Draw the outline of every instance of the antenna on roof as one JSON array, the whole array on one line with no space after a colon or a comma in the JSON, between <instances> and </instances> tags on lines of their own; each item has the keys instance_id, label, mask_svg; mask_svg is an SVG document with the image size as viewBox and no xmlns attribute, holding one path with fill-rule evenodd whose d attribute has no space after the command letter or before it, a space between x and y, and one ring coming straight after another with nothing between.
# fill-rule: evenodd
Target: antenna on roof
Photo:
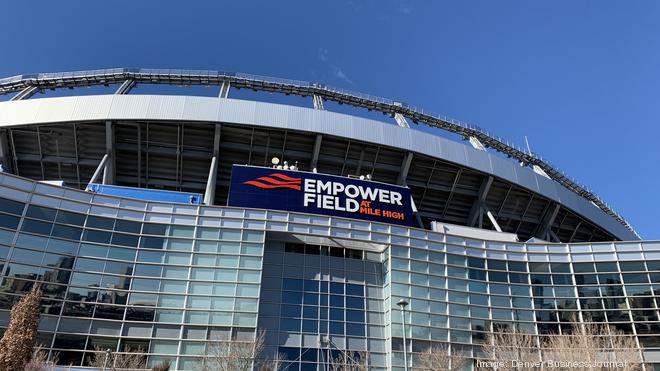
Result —
<instances>
[{"instance_id":1,"label":"antenna on roof","mask_svg":"<svg viewBox=\"0 0 660 371\"><path fill-rule=\"evenodd\" d=\"M524 136L528 152L529 155L532 155L531 149L529 143L527 136L526 135Z\"/></svg>"}]
</instances>

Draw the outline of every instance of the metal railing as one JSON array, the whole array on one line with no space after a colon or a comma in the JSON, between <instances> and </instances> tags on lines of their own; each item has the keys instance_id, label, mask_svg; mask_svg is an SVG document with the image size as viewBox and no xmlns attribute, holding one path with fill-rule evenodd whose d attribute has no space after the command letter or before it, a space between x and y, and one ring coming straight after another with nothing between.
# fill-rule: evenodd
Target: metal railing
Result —
<instances>
[{"instance_id":1,"label":"metal railing","mask_svg":"<svg viewBox=\"0 0 660 371\"><path fill-rule=\"evenodd\" d=\"M420 123L445 130L462 136L466 138L475 137L485 145L526 165L535 165L542 169L549 177L580 196L590 201L639 237L630 224L599 197L585 186L580 184L537 154L525 150L509 142L494 136L475 125L466 123L413 106L385 98L311 82L232 72L207 70L155 69L125 68L115 68L98 70L20 75L0 79L0 96L32 87L43 89L51 89L116 84L131 79L137 83L152 84L195 85L220 85L229 81L232 87L296 95L304 97L317 95L326 100L376 111L391 115L400 114L416 123Z\"/></svg>"}]
</instances>

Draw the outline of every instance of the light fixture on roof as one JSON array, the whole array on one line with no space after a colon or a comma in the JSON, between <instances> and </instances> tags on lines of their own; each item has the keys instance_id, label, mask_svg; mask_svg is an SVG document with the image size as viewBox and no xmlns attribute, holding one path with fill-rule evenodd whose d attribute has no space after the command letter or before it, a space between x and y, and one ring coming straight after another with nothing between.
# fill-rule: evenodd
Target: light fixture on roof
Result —
<instances>
[{"instance_id":1,"label":"light fixture on roof","mask_svg":"<svg viewBox=\"0 0 660 371\"><path fill-rule=\"evenodd\" d=\"M277 167L278 163L279 165L280 159L277 157L273 157L271 161L271 165L272 163L273 167Z\"/></svg>"}]
</instances>

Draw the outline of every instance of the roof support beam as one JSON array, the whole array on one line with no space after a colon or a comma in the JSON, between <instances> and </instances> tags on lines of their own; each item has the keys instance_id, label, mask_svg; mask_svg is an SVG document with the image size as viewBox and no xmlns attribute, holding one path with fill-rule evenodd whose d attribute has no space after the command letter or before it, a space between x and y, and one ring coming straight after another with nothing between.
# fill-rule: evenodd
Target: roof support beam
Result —
<instances>
[{"instance_id":1,"label":"roof support beam","mask_svg":"<svg viewBox=\"0 0 660 371\"><path fill-rule=\"evenodd\" d=\"M317 170L320 151L323 136L321 134L317 134L315 140L312 156L312 159L310 165L310 170L314 172L318 171Z\"/></svg>"},{"instance_id":2,"label":"roof support beam","mask_svg":"<svg viewBox=\"0 0 660 371\"><path fill-rule=\"evenodd\" d=\"M468 218L467 222L468 226L474 226L476 223L479 216L482 212L482 205L483 205L494 180L492 176L488 176L484 178L481 184L477 198L471 208Z\"/></svg>"},{"instance_id":3,"label":"roof support beam","mask_svg":"<svg viewBox=\"0 0 660 371\"><path fill-rule=\"evenodd\" d=\"M107 164L109 158L109 154L105 154L101 160L88 184L87 186L88 190L92 184L96 182L106 168L106 164Z\"/></svg>"},{"instance_id":4,"label":"roof support beam","mask_svg":"<svg viewBox=\"0 0 660 371\"><path fill-rule=\"evenodd\" d=\"M114 95L125 95L129 93L136 84L135 80L131 79L126 79L117 90Z\"/></svg>"},{"instance_id":5,"label":"roof support beam","mask_svg":"<svg viewBox=\"0 0 660 371\"><path fill-rule=\"evenodd\" d=\"M394 116L395 121L396 121L399 126L404 128L408 128L410 127L406 119L403 115L399 113L395 113Z\"/></svg>"},{"instance_id":6,"label":"roof support beam","mask_svg":"<svg viewBox=\"0 0 660 371\"><path fill-rule=\"evenodd\" d=\"M220 87L219 98L228 98L229 92L231 86L230 82L226 81L223 81Z\"/></svg>"},{"instance_id":7,"label":"roof support beam","mask_svg":"<svg viewBox=\"0 0 660 371\"><path fill-rule=\"evenodd\" d=\"M486 151L486 149L482 142L478 139L475 137L469 137L468 139L470 143L475 149L483 151Z\"/></svg>"},{"instance_id":8,"label":"roof support beam","mask_svg":"<svg viewBox=\"0 0 660 371\"><path fill-rule=\"evenodd\" d=\"M494 179L491 175L484 179L480 188L478 196L470 211L468 218L468 226L474 226L478 223L478 228L483 228L483 215L485 214L497 232L502 232L502 230L493 214L487 206L485 201Z\"/></svg>"},{"instance_id":9,"label":"roof support beam","mask_svg":"<svg viewBox=\"0 0 660 371\"><path fill-rule=\"evenodd\" d=\"M3 130L0 133L0 172L11 172L11 165L9 159L9 146L7 138L7 131Z\"/></svg>"},{"instance_id":10,"label":"roof support beam","mask_svg":"<svg viewBox=\"0 0 660 371\"><path fill-rule=\"evenodd\" d=\"M539 226L539 230L535 237L537 237L548 241L552 241L554 233L551 233L551 226L553 225L561 207L560 205L555 203L554 206L550 206L548 210L545 214ZM560 242L558 239L554 242Z\"/></svg>"},{"instance_id":11,"label":"roof support beam","mask_svg":"<svg viewBox=\"0 0 660 371\"><path fill-rule=\"evenodd\" d=\"M212 205L214 204L216 189L217 179L217 175L219 151L221 135L221 125L216 123L215 128L214 136L213 155L211 161L206 187L204 195L204 205Z\"/></svg>"},{"instance_id":12,"label":"roof support beam","mask_svg":"<svg viewBox=\"0 0 660 371\"><path fill-rule=\"evenodd\" d=\"M103 184L114 184L115 176L115 165L114 142L114 127L112 121L106 121L105 126L105 133L106 153L109 157L104 170L103 175Z\"/></svg>"},{"instance_id":13,"label":"roof support beam","mask_svg":"<svg viewBox=\"0 0 660 371\"><path fill-rule=\"evenodd\" d=\"M11 101L15 101L27 99L34 95L39 90L37 87L33 86L28 86L22 90L9 100Z\"/></svg>"},{"instance_id":14,"label":"roof support beam","mask_svg":"<svg viewBox=\"0 0 660 371\"><path fill-rule=\"evenodd\" d=\"M323 98L321 96L314 94L313 97L313 103L314 109L320 110L324 110Z\"/></svg>"},{"instance_id":15,"label":"roof support beam","mask_svg":"<svg viewBox=\"0 0 660 371\"><path fill-rule=\"evenodd\" d=\"M211 163L204 196L204 205L213 205L215 197L216 184L217 176L217 156L212 156Z\"/></svg>"},{"instance_id":16,"label":"roof support beam","mask_svg":"<svg viewBox=\"0 0 660 371\"><path fill-rule=\"evenodd\" d=\"M406 180L409 172L410 168L414 155L412 152L407 152L402 162L400 171L397 180L397 184L399 185L406 186L407 184Z\"/></svg>"}]
</instances>

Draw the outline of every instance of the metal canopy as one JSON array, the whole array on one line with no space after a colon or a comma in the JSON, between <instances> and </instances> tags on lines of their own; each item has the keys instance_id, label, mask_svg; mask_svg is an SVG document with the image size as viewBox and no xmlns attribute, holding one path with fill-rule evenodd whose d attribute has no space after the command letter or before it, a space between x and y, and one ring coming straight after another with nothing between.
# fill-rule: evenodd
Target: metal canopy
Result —
<instances>
[{"instance_id":1,"label":"metal canopy","mask_svg":"<svg viewBox=\"0 0 660 371\"><path fill-rule=\"evenodd\" d=\"M316 102L325 100L381 112L395 117L399 116L410 119L416 124L420 123L445 130L459 135L465 138L474 138L484 146L492 148L516 160L525 165L534 167L545 173L549 177L580 196L592 202L603 211L614 218L629 230L635 232L628 222L591 191L571 179L539 155L520 148L491 135L475 125L467 124L444 116L431 113L404 103L309 82L238 73L206 70L140 69L130 68L111 69L57 73L48 73L16 76L0 79L0 94L6 94L34 87L41 89L69 88L96 85L106 85L133 81L137 84L212 85L251 89L257 91L275 92L313 98Z\"/></svg>"}]
</instances>

